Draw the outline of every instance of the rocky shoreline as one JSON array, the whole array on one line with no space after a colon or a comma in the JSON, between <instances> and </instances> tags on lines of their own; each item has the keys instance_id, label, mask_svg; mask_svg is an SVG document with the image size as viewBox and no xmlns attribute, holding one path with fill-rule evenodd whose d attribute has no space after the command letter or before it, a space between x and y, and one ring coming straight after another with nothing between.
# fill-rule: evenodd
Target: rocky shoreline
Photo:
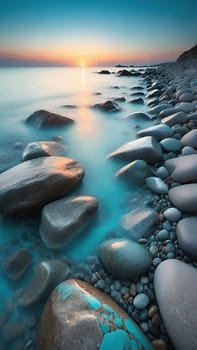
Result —
<instances>
[{"instance_id":1,"label":"rocky shoreline","mask_svg":"<svg viewBox=\"0 0 197 350\"><path fill-rule=\"evenodd\" d=\"M137 139L110 153L108 161L112 158L125 160L127 164L115 175L125 181L135 182L152 192L152 198L122 218L122 226L125 233L124 237L118 232L110 235L109 239L102 243L97 252L87 258L85 263L80 266L71 261L57 258L58 254L49 255L51 259L40 264L29 288L17 296L19 306L33 305L41 301L45 303L48 295L59 283L70 278L84 281L105 293L115 301L141 329L143 333L137 333L134 323L128 330L125 325L127 320L124 314L118 322L113 321L121 315L120 309L107 324L102 320L110 315L99 311L110 301L101 301L102 297L85 285L78 283L78 287L73 287L73 282L58 289L46 304L37 338L37 350L62 348L61 336L65 343L69 336L64 330L64 321L58 318L46 324L46 318L50 316L49 302L59 310L58 302L68 312L67 299L68 297L75 313L75 296L79 297L83 307L76 309L76 318L73 327L73 343L69 337L69 350L79 348L81 332L77 344L74 340L80 327L88 329L88 335L83 340L83 349L106 349L113 340L114 349L131 349L132 345L137 349L174 350L197 349L197 339L195 331L197 322L196 313L197 303L195 293L197 281L197 239L195 233L197 202L197 173L196 169L197 147L197 64L191 64L177 64L155 68L148 68L142 75L146 88L145 92L148 109L146 116L152 120L152 126L146 129L137 129ZM49 240L54 241L54 231L56 236L59 229L54 221L54 213L61 215L64 211L65 201L57 198L63 195L62 187L68 192L79 184L84 174L84 168L75 161L68 158L60 157L62 164L59 169L57 153L44 158L41 141L38 146L29 149L40 158L28 161L0 175L0 184L2 188L0 195L0 203L3 213L23 215L26 209L31 210L44 206L42 217L42 227L45 231L45 242ZM16 325L10 330L6 314L0 313L1 333L5 350L8 344L16 350L22 349L31 350L35 348L35 334L39 316L29 326L30 331L25 342L22 338L24 334L24 327ZM76 216L72 223L61 222L61 234L69 237L69 233L78 234L80 222L86 227L98 207L95 198L81 197L78 205L73 198L67 209L66 216L76 209ZM29 262L29 255L23 252L10 258L6 266L8 273L16 276ZM56 341L45 344L45 337L57 327L56 320L60 327ZM28 193L37 191L36 176L42 188L45 181L49 184L39 195L30 198ZM35 169L33 181L25 183L25 177L32 165ZM88 299L88 311L84 304L84 289L94 299L94 303ZM18 196L21 201L20 207L12 205L13 196ZM17 184L14 175L18 170L24 174ZM50 213L47 213L48 201L56 200ZM106 104L108 110L113 112L118 103ZM91 328L98 319L102 332ZM84 317L79 325L76 321L82 310ZM106 336L115 332L114 338L107 343ZM53 196L43 199L50 190L52 185ZM9 178L14 184L7 189L6 184ZM91 341L96 331L97 346ZM41 113L36 113L36 125L42 125L37 118ZM138 86L135 91L140 92L142 87ZM51 173L45 173L48 166ZM24 182L26 197L24 203ZM52 120L47 115L47 123Z\"/></svg>"}]
</instances>

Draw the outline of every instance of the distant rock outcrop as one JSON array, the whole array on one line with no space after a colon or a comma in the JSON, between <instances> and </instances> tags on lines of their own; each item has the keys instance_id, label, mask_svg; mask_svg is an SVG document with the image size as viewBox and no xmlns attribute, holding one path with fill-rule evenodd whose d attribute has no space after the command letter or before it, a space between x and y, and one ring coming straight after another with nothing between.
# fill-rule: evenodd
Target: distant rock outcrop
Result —
<instances>
[{"instance_id":1,"label":"distant rock outcrop","mask_svg":"<svg viewBox=\"0 0 197 350\"><path fill-rule=\"evenodd\" d=\"M190 49L181 54L178 58L176 62L179 63L180 63L190 60L195 60L193 59L197 60L197 44Z\"/></svg>"}]
</instances>

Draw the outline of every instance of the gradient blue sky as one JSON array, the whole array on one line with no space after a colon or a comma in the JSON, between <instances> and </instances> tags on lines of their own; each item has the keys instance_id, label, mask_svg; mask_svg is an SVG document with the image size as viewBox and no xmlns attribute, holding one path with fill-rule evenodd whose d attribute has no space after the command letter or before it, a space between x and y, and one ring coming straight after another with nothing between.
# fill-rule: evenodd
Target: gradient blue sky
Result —
<instances>
[{"instance_id":1,"label":"gradient blue sky","mask_svg":"<svg viewBox=\"0 0 197 350\"><path fill-rule=\"evenodd\" d=\"M197 0L186 1L170 0L107 0L103 1L85 0L0 0L0 63L27 63L31 64L38 63L54 63L77 64L86 63L87 65L125 63L153 63L173 60L184 50L197 43Z\"/></svg>"}]
</instances>

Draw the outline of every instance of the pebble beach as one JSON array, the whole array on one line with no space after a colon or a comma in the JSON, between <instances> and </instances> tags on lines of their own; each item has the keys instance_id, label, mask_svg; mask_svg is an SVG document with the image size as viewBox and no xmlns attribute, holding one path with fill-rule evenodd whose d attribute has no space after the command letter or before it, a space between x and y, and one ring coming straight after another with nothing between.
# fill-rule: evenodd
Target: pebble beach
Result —
<instances>
[{"instance_id":1,"label":"pebble beach","mask_svg":"<svg viewBox=\"0 0 197 350\"><path fill-rule=\"evenodd\" d=\"M46 259L40 260L36 267L31 268L31 252L24 247L11 254L7 246L1 244L1 269L16 289L15 300L7 303L0 313L0 345L2 350L53 350L58 349L103 350L107 349L122 350L131 349L142 350L197 350L196 326L197 322L196 310L197 306L196 290L197 284L197 238L196 233L197 211L197 60L191 60L175 63L137 69L122 68L117 72L105 70L94 73L104 75L107 82L108 76L116 76L129 79L139 77L139 84L131 87L129 100L121 95L113 99L104 100L89 107L94 110L107 112L111 118L122 110L124 104L128 103L136 106L136 112L126 116L126 120L135 120L135 140L128 139L126 143L106 154L107 162L117 162L119 169L114 174L118 186L119 181L137 185L139 193L132 210L123 215L120 222L121 228L107 233L105 237L86 259L79 262L61 255L58 251L71 244L76 235L83 234L99 214L99 200L95 197L83 192L79 195L72 194L74 190L82 185L86 171L80 159L68 158L66 147L58 135L51 140L30 142L22 151L22 162L0 173L0 211L3 216L21 218L36 212L38 216L39 232L39 239L43 242ZM43 128L58 126L75 128L72 118L49 112L44 109L33 113L24 121L28 127ZM20 309L26 311L25 324L15 320L14 313L20 313ZM29 281L25 289L19 289L16 282L24 275ZM139 105L144 105L144 111L138 111ZM143 127L143 120L148 121L148 127ZM120 122L124 123L125 114Z\"/></svg>"}]
</instances>

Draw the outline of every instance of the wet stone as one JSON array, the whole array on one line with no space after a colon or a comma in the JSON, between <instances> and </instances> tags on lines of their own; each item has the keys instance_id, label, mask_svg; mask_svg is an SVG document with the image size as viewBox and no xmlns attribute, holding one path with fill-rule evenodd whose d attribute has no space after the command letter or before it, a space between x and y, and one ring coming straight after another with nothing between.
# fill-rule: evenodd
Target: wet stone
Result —
<instances>
[{"instance_id":1,"label":"wet stone","mask_svg":"<svg viewBox=\"0 0 197 350\"><path fill-rule=\"evenodd\" d=\"M13 280L17 280L21 278L24 274L30 265L32 260L31 254L29 253L28 249L24 248L21 248L20 250L13 255L8 258L4 265L4 269L8 277Z\"/></svg>"}]
</instances>

